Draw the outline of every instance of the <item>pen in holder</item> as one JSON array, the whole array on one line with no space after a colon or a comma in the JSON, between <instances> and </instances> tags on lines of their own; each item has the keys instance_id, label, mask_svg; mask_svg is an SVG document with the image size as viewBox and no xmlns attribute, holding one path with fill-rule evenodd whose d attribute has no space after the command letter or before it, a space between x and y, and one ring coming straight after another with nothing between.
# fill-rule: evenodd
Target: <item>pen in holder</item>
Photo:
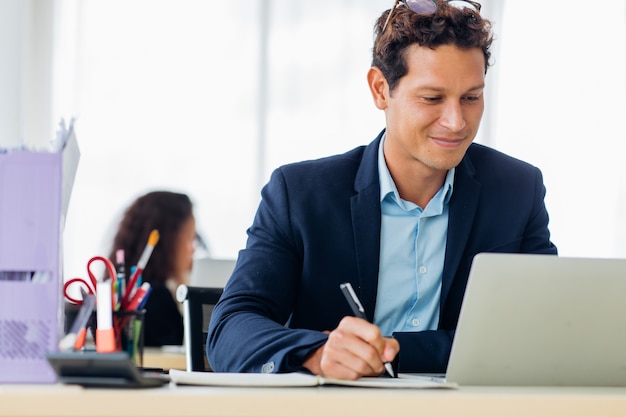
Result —
<instances>
[{"instance_id":1,"label":"pen in holder","mask_svg":"<svg viewBox=\"0 0 626 417\"><path fill-rule=\"evenodd\" d=\"M143 367L144 337L144 320L146 309L140 310L120 310L112 312L116 330L116 339L117 346L116 350L126 352L134 364L139 367Z\"/></svg>"}]
</instances>

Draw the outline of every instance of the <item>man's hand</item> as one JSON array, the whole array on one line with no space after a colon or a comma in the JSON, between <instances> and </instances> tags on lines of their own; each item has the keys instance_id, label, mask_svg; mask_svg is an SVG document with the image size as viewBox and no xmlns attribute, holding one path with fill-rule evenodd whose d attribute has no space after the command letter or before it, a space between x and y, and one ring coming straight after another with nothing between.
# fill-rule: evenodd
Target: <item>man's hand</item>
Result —
<instances>
[{"instance_id":1,"label":"man's hand","mask_svg":"<svg viewBox=\"0 0 626 417\"><path fill-rule=\"evenodd\" d=\"M386 338L382 336L378 327L360 318L348 316L341 321L336 329L330 332L327 342L309 356L303 365L313 373L319 375L331 378L354 380L364 376L375 376L384 373L384 362L392 362L399 350L399 342L392 338Z\"/></svg>"}]
</instances>

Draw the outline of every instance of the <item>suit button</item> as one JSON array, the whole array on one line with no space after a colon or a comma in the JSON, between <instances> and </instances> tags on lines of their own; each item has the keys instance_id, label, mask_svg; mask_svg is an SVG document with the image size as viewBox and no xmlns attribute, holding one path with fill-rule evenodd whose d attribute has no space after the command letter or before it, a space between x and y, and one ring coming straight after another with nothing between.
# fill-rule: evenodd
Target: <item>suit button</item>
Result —
<instances>
[{"instance_id":1,"label":"suit button","mask_svg":"<svg viewBox=\"0 0 626 417\"><path fill-rule=\"evenodd\" d=\"M274 369L275 365L276 364L272 361L271 361L264 364L263 365L261 371L263 373L272 373Z\"/></svg>"}]
</instances>

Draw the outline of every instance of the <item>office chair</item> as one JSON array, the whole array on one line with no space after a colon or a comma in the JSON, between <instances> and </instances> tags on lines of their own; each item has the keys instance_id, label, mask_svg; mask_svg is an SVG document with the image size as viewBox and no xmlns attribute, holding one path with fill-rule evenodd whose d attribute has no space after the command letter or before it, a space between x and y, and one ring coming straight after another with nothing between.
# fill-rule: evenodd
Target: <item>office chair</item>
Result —
<instances>
[{"instance_id":1,"label":"office chair","mask_svg":"<svg viewBox=\"0 0 626 417\"><path fill-rule=\"evenodd\" d=\"M184 334L184 342L186 357L186 371L211 371L206 356L206 343L209 321L214 307L223 292L223 288L201 287L189 286L182 284L177 288L176 295L177 300L183 304Z\"/></svg>"}]
</instances>

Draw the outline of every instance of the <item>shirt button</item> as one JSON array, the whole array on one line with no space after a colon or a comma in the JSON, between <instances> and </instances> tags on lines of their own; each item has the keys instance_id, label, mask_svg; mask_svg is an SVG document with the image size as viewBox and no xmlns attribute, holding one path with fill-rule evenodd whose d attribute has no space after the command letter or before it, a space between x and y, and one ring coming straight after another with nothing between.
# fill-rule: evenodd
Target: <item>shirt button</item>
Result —
<instances>
[{"instance_id":1,"label":"shirt button","mask_svg":"<svg viewBox=\"0 0 626 417\"><path fill-rule=\"evenodd\" d=\"M413 319L411 323L414 327L418 327L420 324L420 320L416 318L414 319Z\"/></svg>"},{"instance_id":2,"label":"shirt button","mask_svg":"<svg viewBox=\"0 0 626 417\"><path fill-rule=\"evenodd\" d=\"M426 266L420 266L419 271L421 274L425 274L427 271L428 270Z\"/></svg>"}]
</instances>

